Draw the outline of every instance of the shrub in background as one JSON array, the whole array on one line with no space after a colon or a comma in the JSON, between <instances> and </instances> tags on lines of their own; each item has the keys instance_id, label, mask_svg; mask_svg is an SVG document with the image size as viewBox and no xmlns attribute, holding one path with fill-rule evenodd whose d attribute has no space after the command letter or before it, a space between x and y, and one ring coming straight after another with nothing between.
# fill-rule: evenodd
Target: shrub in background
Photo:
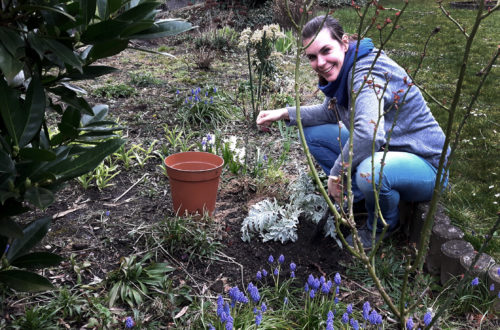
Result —
<instances>
[{"instance_id":1,"label":"shrub in background","mask_svg":"<svg viewBox=\"0 0 500 330\"><path fill-rule=\"evenodd\" d=\"M106 118L109 108L105 105L91 106L82 95L86 92L70 83L73 81L95 78L114 71L114 67L91 65L96 61L116 54L127 48L129 40L163 37L192 29L190 23L174 19L155 20L156 9L160 3L149 0L132 2L124 0L53 1L33 0L29 2L19 1L2 2L0 34L0 100L0 239L0 250L2 254L2 262L0 266L0 287L6 286L23 291L35 291L50 288L51 284L48 280L34 273L22 270L22 268L41 268L58 264L60 260L58 256L48 253L27 253L31 248L45 236L50 224L50 218L39 219L24 227L13 218L27 211L29 207L46 208L54 201L54 193L67 181L93 170L104 158L114 152L125 142L114 133L122 128Z\"/></svg>"}]
</instances>

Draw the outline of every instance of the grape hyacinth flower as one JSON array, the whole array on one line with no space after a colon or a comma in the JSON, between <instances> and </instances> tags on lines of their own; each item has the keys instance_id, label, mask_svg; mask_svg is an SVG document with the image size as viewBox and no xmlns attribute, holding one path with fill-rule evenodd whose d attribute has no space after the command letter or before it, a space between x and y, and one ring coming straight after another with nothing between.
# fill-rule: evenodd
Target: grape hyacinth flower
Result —
<instances>
[{"instance_id":1,"label":"grape hyacinth flower","mask_svg":"<svg viewBox=\"0 0 500 330\"><path fill-rule=\"evenodd\" d=\"M9 252L10 244L6 244L5 251L4 249L4 254L7 254L8 250Z\"/></svg>"},{"instance_id":2,"label":"grape hyacinth flower","mask_svg":"<svg viewBox=\"0 0 500 330\"><path fill-rule=\"evenodd\" d=\"M315 295L315 291L313 288L311 291L310 289L309 295L311 299L314 299Z\"/></svg>"},{"instance_id":3,"label":"grape hyacinth flower","mask_svg":"<svg viewBox=\"0 0 500 330\"><path fill-rule=\"evenodd\" d=\"M229 295L231 299L231 307L234 307L236 303L236 302L245 303L243 304L248 303L248 298L243 294L245 293L241 292L237 286L235 286L229 290Z\"/></svg>"},{"instance_id":4,"label":"grape hyacinth flower","mask_svg":"<svg viewBox=\"0 0 500 330\"><path fill-rule=\"evenodd\" d=\"M283 301L284 305L286 305L288 304L288 299L286 296L284 299L284 303Z\"/></svg>"},{"instance_id":5,"label":"grape hyacinth flower","mask_svg":"<svg viewBox=\"0 0 500 330\"><path fill-rule=\"evenodd\" d=\"M347 312L343 314L342 319L341 318L342 323L347 324L349 321L349 316Z\"/></svg>"},{"instance_id":6,"label":"grape hyacinth flower","mask_svg":"<svg viewBox=\"0 0 500 330\"><path fill-rule=\"evenodd\" d=\"M269 264L270 263L273 263L274 262L274 258L271 254L268 259Z\"/></svg>"},{"instance_id":7,"label":"grape hyacinth flower","mask_svg":"<svg viewBox=\"0 0 500 330\"><path fill-rule=\"evenodd\" d=\"M348 304L346 310L346 311L349 315L352 314L353 310L353 308L352 304Z\"/></svg>"},{"instance_id":8,"label":"grape hyacinth flower","mask_svg":"<svg viewBox=\"0 0 500 330\"><path fill-rule=\"evenodd\" d=\"M280 275L279 274L279 272L278 268L275 268L274 273L272 273L276 276Z\"/></svg>"},{"instance_id":9,"label":"grape hyacinth flower","mask_svg":"<svg viewBox=\"0 0 500 330\"><path fill-rule=\"evenodd\" d=\"M262 275L265 277L267 277L268 273L265 269L262 269Z\"/></svg>"},{"instance_id":10,"label":"grape hyacinth flower","mask_svg":"<svg viewBox=\"0 0 500 330\"><path fill-rule=\"evenodd\" d=\"M290 269L293 273L296 269L296 264L293 262L291 262L290 265Z\"/></svg>"},{"instance_id":11,"label":"grape hyacinth flower","mask_svg":"<svg viewBox=\"0 0 500 330\"><path fill-rule=\"evenodd\" d=\"M408 330L412 330L414 327L414 323L412 318L411 317L407 320L406 325L406 326Z\"/></svg>"},{"instance_id":12,"label":"grape hyacinth flower","mask_svg":"<svg viewBox=\"0 0 500 330\"><path fill-rule=\"evenodd\" d=\"M283 264L285 260L284 256L282 255L284 254L281 254L278 259L278 262L281 264ZM264 158L267 158L265 155Z\"/></svg>"},{"instance_id":13,"label":"grape hyacinth flower","mask_svg":"<svg viewBox=\"0 0 500 330\"><path fill-rule=\"evenodd\" d=\"M128 328L133 328L135 324L135 323L132 317L131 318L130 316L126 318L125 323L125 327Z\"/></svg>"},{"instance_id":14,"label":"grape hyacinth flower","mask_svg":"<svg viewBox=\"0 0 500 330\"><path fill-rule=\"evenodd\" d=\"M369 319L371 307L369 302L368 301L363 304L363 316L364 320L368 320Z\"/></svg>"},{"instance_id":15,"label":"grape hyacinth flower","mask_svg":"<svg viewBox=\"0 0 500 330\"><path fill-rule=\"evenodd\" d=\"M424 316L423 319L423 323L424 321L425 326L427 326L431 323L432 319L432 314L429 310Z\"/></svg>"},{"instance_id":16,"label":"grape hyacinth flower","mask_svg":"<svg viewBox=\"0 0 500 330\"><path fill-rule=\"evenodd\" d=\"M493 282L490 286L489 290L492 291L496 290L495 289L495 286Z\"/></svg>"},{"instance_id":17,"label":"grape hyacinth flower","mask_svg":"<svg viewBox=\"0 0 500 330\"><path fill-rule=\"evenodd\" d=\"M110 216L110 212L108 209L105 213L105 216L108 217Z\"/></svg>"},{"instance_id":18,"label":"grape hyacinth flower","mask_svg":"<svg viewBox=\"0 0 500 330\"><path fill-rule=\"evenodd\" d=\"M295 278L295 273L293 270L290 275L291 278Z\"/></svg>"},{"instance_id":19,"label":"grape hyacinth flower","mask_svg":"<svg viewBox=\"0 0 500 330\"><path fill-rule=\"evenodd\" d=\"M327 315L326 328L326 330L332 330L334 329L333 324L334 319L334 315L332 311L329 311Z\"/></svg>"},{"instance_id":20,"label":"grape hyacinth flower","mask_svg":"<svg viewBox=\"0 0 500 330\"><path fill-rule=\"evenodd\" d=\"M471 281L471 285L473 286L477 286L479 284L479 280L477 276L476 278L475 278Z\"/></svg>"},{"instance_id":21,"label":"grape hyacinth flower","mask_svg":"<svg viewBox=\"0 0 500 330\"><path fill-rule=\"evenodd\" d=\"M258 327L261 323L262 319L262 314L261 312L257 312L255 318L255 323Z\"/></svg>"},{"instance_id":22,"label":"grape hyacinth flower","mask_svg":"<svg viewBox=\"0 0 500 330\"><path fill-rule=\"evenodd\" d=\"M332 284L329 280L327 283L323 283L321 287L321 292L324 294L328 294L330 291Z\"/></svg>"},{"instance_id":23,"label":"grape hyacinth flower","mask_svg":"<svg viewBox=\"0 0 500 330\"><path fill-rule=\"evenodd\" d=\"M304 287L305 292L308 292L309 290L309 286L307 282Z\"/></svg>"},{"instance_id":24,"label":"grape hyacinth flower","mask_svg":"<svg viewBox=\"0 0 500 330\"><path fill-rule=\"evenodd\" d=\"M262 279L262 275L261 271L258 271L256 275L256 279L260 281Z\"/></svg>"},{"instance_id":25,"label":"grape hyacinth flower","mask_svg":"<svg viewBox=\"0 0 500 330\"><path fill-rule=\"evenodd\" d=\"M359 325L358 321L353 318L350 320L350 324L354 330L359 330Z\"/></svg>"},{"instance_id":26,"label":"grape hyacinth flower","mask_svg":"<svg viewBox=\"0 0 500 330\"><path fill-rule=\"evenodd\" d=\"M261 305L261 309L262 313L265 313L267 311L267 307L265 303L263 302Z\"/></svg>"},{"instance_id":27,"label":"grape hyacinth flower","mask_svg":"<svg viewBox=\"0 0 500 330\"><path fill-rule=\"evenodd\" d=\"M334 281L337 286L340 285L341 281L341 277L339 273L336 273L335 277L334 275Z\"/></svg>"},{"instance_id":28,"label":"grape hyacinth flower","mask_svg":"<svg viewBox=\"0 0 500 330\"><path fill-rule=\"evenodd\" d=\"M257 287L250 282L247 289L250 295L250 296L255 303L257 303L260 299L260 295Z\"/></svg>"},{"instance_id":29,"label":"grape hyacinth flower","mask_svg":"<svg viewBox=\"0 0 500 330\"><path fill-rule=\"evenodd\" d=\"M374 310L372 310L370 314L369 319L368 319L370 323L375 325L380 324L382 323L382 319L381 315L380 315Z\"/></svg>"},{"instance_id":30,"label":"grape hyacinth flower","mask_svg":"<svg viewBox=\"0 0 500 330\"><path fill-rule=\"evenodd\" d=\"M210 323L209 324L209 330L216 330L214 326Z\"/></svg>"},{"instance_id":31,"label":"grape hyacinth flower","mask_svg":"<svg viewBox=\"0 0 500 330\"><path fill-rule=\"evenodd\" d=\"M309 286L310 287L314 287L314 278L312 274L311 273L308 277L307 283Z\"/></svg>"}]
</instances>

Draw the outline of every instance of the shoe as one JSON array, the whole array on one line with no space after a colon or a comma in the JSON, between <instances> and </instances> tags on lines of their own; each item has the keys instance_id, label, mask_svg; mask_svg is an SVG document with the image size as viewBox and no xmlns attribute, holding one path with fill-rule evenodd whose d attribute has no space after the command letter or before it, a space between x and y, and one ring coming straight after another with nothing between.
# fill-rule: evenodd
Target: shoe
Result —
<instances>
[{"instance_id":1,"label":"shoe","mask_svg":"<svg viewBox=\"0 0 500 330\"><path fill-rule=\"evenodd\" d=\"M364 250L370 250L372 247L372 230L370 229L365 225L359 229L358 230L358 235L361 241ZM348 237L347 235L346 241L349 246L354 247L353 239L353 235L351 233ZM397 228L391 231L387 231L384 236L384 239L388 238L394 234L396 231L397 233ZM375 241L376 241L381 237L382 233L380 232L381 233L376 233Z\"/></svg>"}]
</instances>

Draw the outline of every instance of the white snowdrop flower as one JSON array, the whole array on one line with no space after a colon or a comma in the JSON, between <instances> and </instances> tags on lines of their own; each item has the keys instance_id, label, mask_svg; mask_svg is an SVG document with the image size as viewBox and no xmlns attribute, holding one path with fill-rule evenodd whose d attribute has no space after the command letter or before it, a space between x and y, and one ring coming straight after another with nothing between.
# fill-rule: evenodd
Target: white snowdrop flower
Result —
<instances>
[{"instance_id":1,"label":"white snowdrop flower","mask_svg":"<svg viewBox=\"0 0 500 330\"><path fill-rule=\"evenodd\" d=\"M491 189L494 188L494 185L491 185L487 188Z\"/></svg>"},{"instance_id":2,"label":"white snowdrop flower","mask_svg":"<svg viewBox=\"0 0 500 330\"><path fill-rule=\"evenodd\" d=\"M497 205L499 203L496 201L494 201L493 204Z\"/></svg>"},{"instance_id":3,"label":"white snowdrop flower","mask_svg":"<svg viewBox=\"0 0 500 330\"><path fill-rule=\"evenodd\" d=\"M496 194L495 195L496 198L500 197L500 193L498 193Z\"/></svg>"},{"instance_id":4,"label":"white snowdrop flower","mask_svg":"<svg viewBox=\"0 0 500 330\"><path fill-rule=\"evenodd\" d=\"M476 196L476 193L472 193L472 196Z\"/></svg>"}]
</instances>

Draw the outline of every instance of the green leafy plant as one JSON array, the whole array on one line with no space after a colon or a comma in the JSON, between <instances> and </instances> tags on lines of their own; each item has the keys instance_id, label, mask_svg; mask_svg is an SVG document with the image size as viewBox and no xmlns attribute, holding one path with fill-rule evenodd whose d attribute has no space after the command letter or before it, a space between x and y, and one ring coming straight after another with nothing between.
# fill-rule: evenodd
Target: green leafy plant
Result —
<instances>
[{"instance_id":1,"label":"green leafy plant","mask_svg":"<svg viewBox=\"0 0 500 330\"><path fill-rule=\"evenodd\" d=\"M294 45L295 45L295 38L292 30L288 30L283 32L283 36L278 37L275 42L275 50L281 53L286 54L292 53Z\"/></svg>"},{"instance_id":2,"label":"green leafy plant","mask_svg":"<svg viewBox=\"0 0 500 330\"><path fill-rule=\"evenodd\" d=\"M176 94L175 101L175 105L178 109L177 118L181 123L183 127L190 127L191 125L199 127L218 127L228 123L234 116L234 107L223 92L212 86L197 87L190 90L183 96L180 92Z\"/></svg>"},{"instance_id":3,"label":"green leafy plant","mask_svg":"<svg viewBox=\"0 0 500 330\"><path fill-rule=\"evenodd\" d=\"M137 256L123 257L119 269L113 272L108 275L107 281L112 287L109 293L109 306L113 307L116 301L120 300L133 307L141 304L144 298L148 295L150 288L160 286L169 272L176 270L167 263L152 263L146 266L145 264L153 255L148 253L140 260L136 260Z\"/></svg>"},{"instance_id":4,"label":"green leafy plant","mask_svg":"<svg viewBox=\"0 0 500 330\"><path fill-rule=\"evenodd\" d=\"M132 84L138 87L143 87L159 85L163 84L162 80L156 77L150 72L144 72L139 71L135 72L131 72L129 73L130 79L131 84Z\"/></svg>"},{"instance_id":5,"label":"green leafy plant","mask_svg":"<svg viewBox=\"0 0 500 330\"><path fill-rule=\"evenodd\" d=\"M201 259L207 257L211 258L222 244L216 240L210 227L210 223L204 218L197 220L187 217L173 217L163 220L154 226L151 234L152 242L158 247L164 248L170 253L178 254L183 259L191 259L196 258Z\"/></svg>"},{"instance_id":6,"label":"green leafy plant","mask_svg":"<svg viewBox=\"0 0 500 330\"><path fill-rule=\"evenodd\" d=\"M300 214L316 223L320 220L327 206L322 197L315 193L315 187L310 177L306 174L302 174L298 179L290 184L287 189L290 193L289 200L283 207L276 199L273 200L265 199L257 203L250 208L248 216L244 219L240 230L242 234L242 240L248 242L257 235L265 242L270 240L277 241L284 243L289 241L293 242L297 240L297 226ZM336 240L340 247L342 243L337 239L332 217L327 223L325 230L326 236L330 236Z\"/></svg>"},{"instance_id":7,"label":"green leafy plant","mask_svg":"<svg viewBox=\"0 0 500 330\"><path fill-rule=\"evenodd\" d=\"M92 94L96 96L105 97L109 99L112 98L126 98L134 95L136 91L135 88L126 84L121 83L119 84L107 84L103 86L97 88L93 90Z\"/></svg>"},{"instance_id":8,"label":"green leafy plant","mask_svg":"<svg viewBox=\"0 0 500 330\"><path fill-rule=\"evenodd\" d=\"M114 184L109 182L115 177L122 171L118 171L118 166L110 163L111 157L108 157L95 168L92 175L95 179L96 186L100 190L113 186Z\"/></svg>"},{"instance_id":9,"label":"green leafy plant","mask_svg":"<svg viewBox=\"0 0 500 330\"><path fill-rule=\"evenodd\" d=\"M34 307L26 310L25 314L15 319L12 323L12 329L24 329L28 330L45 329L58 329L58 327L55 318L56 311L43 307Z\"/></svg>"},{"instance_id":10,"label":"green leafy plant","mask_svg":"<svg viewBox=\"0 0 500 330\"><path fill-rule=\"evenodd\" d=\"M50 287L50 282L33 273L14 268L10 263L24 261L23 265L53 265L56 259L45 255L34 255L35 259L30 261L26 254L46 233L51 219L39 219L24 229L11 218L27 211L29 206L44 209L54 201L54 194L63 183L92 171L104 158L118 149L124 143L115 133L123 128L112 121L107 120L108 107L104 105L91 106L82 95L85 91L74 85L72 81L95 78L114 71L113 67L92 64L96 61L119 53L127 47L130 39L148 39L173 35L192 29L191 24L177 19L156 20L155 15L159 2L147 0L130 2L125 0L72 2L50 2L35 0L28 2L10 1L2 4L0 35L0 97L3 101L0 106L0 251L6 251L0 270L0 283L21 291L46 289ZM48 111L53 113L54 120L47 121Z\"/></svg>"}]
</instances>

